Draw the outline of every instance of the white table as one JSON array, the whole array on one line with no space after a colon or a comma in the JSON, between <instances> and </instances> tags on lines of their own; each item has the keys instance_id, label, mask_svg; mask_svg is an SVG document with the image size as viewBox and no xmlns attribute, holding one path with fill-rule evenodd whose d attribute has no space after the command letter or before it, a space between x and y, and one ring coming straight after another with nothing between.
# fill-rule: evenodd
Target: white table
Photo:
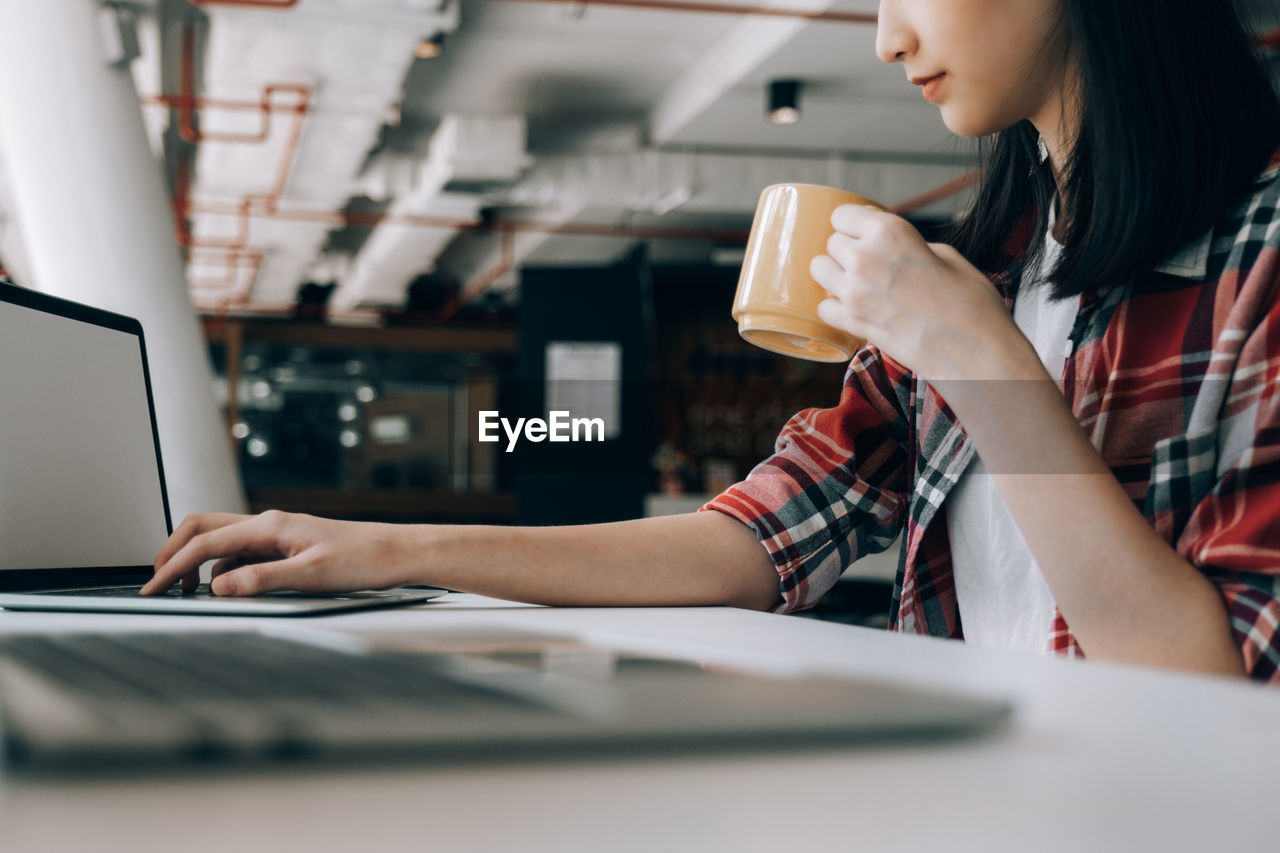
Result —
<instances>
[{"instance_id":1,"label":"white table","mask_svg":"<svg viewBox=\"0 0 1280 853\"><path fill-rule=\"evenodd\" d=\"M1239 682L970 648L962 644L733 609L549 609L454 594L414 609L351 614L289 623L304 630L426 633L484 626L574 634L615 648L696 656L705 661L783 671L834 671L994 692L1016 702L1013 724L997 735L941 743L794 751L781 741L774 750L743 755L689 756L310 771L227 772L84 781L0 780L0 849L7 851L155 851L324 850L745 851L939 849L962 851L1248 851L1280 849L1280 814L1275 783L1280 765L1280 690ZM0 613L0 630L241 629L267 619Z\"/></svg>"}]
</instances>

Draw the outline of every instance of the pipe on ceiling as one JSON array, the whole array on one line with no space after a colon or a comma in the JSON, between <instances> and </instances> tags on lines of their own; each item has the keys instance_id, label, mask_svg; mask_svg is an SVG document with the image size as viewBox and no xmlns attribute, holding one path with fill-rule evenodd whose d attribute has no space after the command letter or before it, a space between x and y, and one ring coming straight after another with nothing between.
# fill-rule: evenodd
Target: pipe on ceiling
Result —
<instances>
[{"instance_id":1,"label":"pipe on ceiling","mask_svg":"<svg viewBox=\"0 0 1280 853\"><path fill-rule=\"evenodd\" d=\"M228 306L247 301L248 294L240 292L245 290L242 284L241 269L250 270L249 281L249 290L265 259L264 251L257 249L231 250L213 250L200 246L195 246L187 262L193 266L202 266L211 265L224 267L225 271L221 279L203 279L192 277L189 273L187 280L189 286L194 290L214 290L223 292L234 289L236 293L227 299ZM218 255L217 259L207 262L200 260L196 256L210 251Z\"/></svg>"},{"instance_id":2,"label":"pipe on ceiling","mask_svg":"<svg viewBox=\"0 0 1280 853\"><path fill-rule=\"evenodd\" d=\"M937 202L957 194L975 185L980 178L980 170L975 170L953 180L899 203L892 208L893 213L904 217Z\"/></svg>"},{"instance_id":3,"label":"pipe on ceiling","mask_svg":"<svg viewBox=\"0 0 1280 853\"><path fill-rule=\"evenodd\" d=\"M464 307L482 294L516 266L515 247L515 231L508 229L502 229L500 234L501 244L500 258L494 266L469 283L450 299L432 320L442 322L451 318Z\"/></svg>"},{"instance_id":4,"label":"pipe on ceiling","mask_svg":"<svg viewBox=\"0 0 1280 853\"><path fill-rule=\"evenodd\" d=\"M186 98L180 94L160 94L140 95L140 101L146 106L179 110L185 105L196 111L219 110L235 112L280 113L296 113L298 108L296 104L276 101L266 102L262 100L240 100L221 98L209 98L200 96ZM370 110L343 109L327 106L322 109L313 105L308 107L309 112L341 116L362 117L380 116L384 114Z\"/></svg>"},{"instance_id":5,"label":"pipe on ceiling","mask_svg":"<svg viewBox=\"0 0 1280 853\"><path fill-rule=\"evenodd\" d=\"M232 143L257 144L266 142L270 135L272 114L277 111L286 111L298 114L310 111L310 88L294 84L268 84L263 88L258 105L262 120L260 130L256 133L206 133L195 126L195 105L196 99L194 89L196 47L194 22L188 20L183 28L180 70L180 95L168 101L178 109L179 117L178 128L181 139L193 145L206 141L216 141ZM277 91L297 96L292 104L281 105L279 110L273 96Z\"/></svg>"},{"instance_id":6,"label":"pipe on ceiling","mask_svg":"<svg viewBox=\"0 0 1280 853\"><path fill-rule=\"evenodd\" d=\"M307 111L309 91L306 87L297 87L300 99L294 110L296 118L290 128L283 155L271 187L267 192L243 196L237 206L239 221L239 237L229 241L196 241L190 233L186 220L191 212L195 212L189 194L191 179L192 156L188 154L179 159L175 184L175 204L179 217L180 244L185 248L213 248L233 250L247 249L250 215L256 213L273 213L287 184L288 175L295 157ZM229 141L263 141L255 140L235 139Z\"/></svg>"},{"instance_id":7,"label":"pipe on ceiling","mask_svg":"<svg viewBox=\"0 0 1280 853\"><path fill-rule=\"evenodd\" d=\"M225 252L225 286L233 287L240 282L242 268L248 268L247 283L237 288L227 301L233 304L242 304L248 301L264 259L263 250L248 245L251 213L257 208L267 212L274 211L283 192L300 142L302 127L311 108L311 91L309 87L295 84L269 84L264 87L257 107L263 116L261 130L255 134L231 133L205 133L195 126L194 111L197 100L194 89L195 71L195 21L187 20L183 27L180 75L180 93L176 99L162 98L179 112L178 132L181 138L192 146L192 150L181 155L176 168L174 201L177 241L182 249L221 250ZM277 92L293 94L296 100L285 109L295 117L288 134L281 163L271 187L266 193L243 196L239 204L238 235L232 240L196 239L190 229L190 187L194 150L201 142L208 141L247 144L264 144L270 136L272 115L277 106L272 96ZM204 289L219 286L211 281L189 280L189 285Z\"/></svg>"}]
</instances>

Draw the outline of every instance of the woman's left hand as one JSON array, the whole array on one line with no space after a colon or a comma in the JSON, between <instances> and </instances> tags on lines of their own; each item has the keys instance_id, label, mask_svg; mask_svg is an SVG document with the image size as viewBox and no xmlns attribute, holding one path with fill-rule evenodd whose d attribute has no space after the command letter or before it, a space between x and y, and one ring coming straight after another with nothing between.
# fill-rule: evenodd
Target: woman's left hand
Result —
<instances>
[{"instance_id":1,"label":"woman's left hand","mask_svg":"<svg viewBox=\"0 0 1280 853\"><path fill-rule=\"evenodd\" d=\"M830 219L837 232L828 240L827 253L812 259L811 276L833 296L818 305L822 321L868 341L883 353L926 380L991 379L1016 376L1028 351L1038 367L1040 361L1017 327L993 283L949 244L928 243L910 223L896 215L863 205L845 205L837 208Z\"/></svg>"}]
</instances>

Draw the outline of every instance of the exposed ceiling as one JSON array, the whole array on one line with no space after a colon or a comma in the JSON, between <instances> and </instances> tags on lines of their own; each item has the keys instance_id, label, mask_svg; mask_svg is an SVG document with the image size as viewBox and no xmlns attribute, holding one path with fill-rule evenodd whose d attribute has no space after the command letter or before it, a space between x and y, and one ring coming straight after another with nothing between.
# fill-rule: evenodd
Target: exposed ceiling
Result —
<instances>
[{"instance_id":1,"label":"exposed ceiling","mask_svg":"<svg viewBox=\"0 0 1280 853\"><path fill-rule=\"evenodd\" d=\"M133 68L155 151L165 158L179 206L189 213L189 282L198 305L208 310L289 305L304 281L337 284L333 302L339 308L401 306L409 281L427 271L460 284L466 299L488 289L511 296L520 264L609 262L644 240L657 260L705 261L748 226L759 188L782 179L840 184L899 206L969 173L974 165L972 142L954 137L897 68L874 57L874 25L781 15L751 16L534 0L157 0L129 5L139 12L142 55ZM787 127L764 120L764 88L774 79L802 80L802 121ZM775 11L874 16L877 0L759 0ZM913 217L941 220L957 213L968 199L962 193L910 205ZM1260 31L1280 25L1280 2L1248 0ZM21 266L20 236L0 221L0 250L15 269ZM444 41L439 57L417 58L431 40ZM195 111L182 110L180 97L189 94L203 99ZM701 0L699 7L743 5Z\"/></svg>"}]
</instances>

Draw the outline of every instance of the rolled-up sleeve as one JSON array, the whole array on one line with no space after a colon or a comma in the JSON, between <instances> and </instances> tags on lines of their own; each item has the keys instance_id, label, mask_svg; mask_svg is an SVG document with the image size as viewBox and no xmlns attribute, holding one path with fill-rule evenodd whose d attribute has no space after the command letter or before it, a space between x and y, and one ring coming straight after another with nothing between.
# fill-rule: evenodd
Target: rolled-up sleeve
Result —
<instances>
[{"instance_id":1,"label":"rolled-up sleeve","mask_svg":"<svg viewBox=\"0 0 1280 853\"><path fill-rule=\"evenodd\" d=\"M791 417L777 438L774 454L755 467L743 482L735 484L702 507L702 511L719 511L739 520L754 531L776 567L780 579L778 613L812 607L856 558L888 549L904 526L910 483L910 396L914 382L910 373L871 347L864 347L851 360L838 405L828 409L809 408Z\"/></svg>"}]
</instances>

